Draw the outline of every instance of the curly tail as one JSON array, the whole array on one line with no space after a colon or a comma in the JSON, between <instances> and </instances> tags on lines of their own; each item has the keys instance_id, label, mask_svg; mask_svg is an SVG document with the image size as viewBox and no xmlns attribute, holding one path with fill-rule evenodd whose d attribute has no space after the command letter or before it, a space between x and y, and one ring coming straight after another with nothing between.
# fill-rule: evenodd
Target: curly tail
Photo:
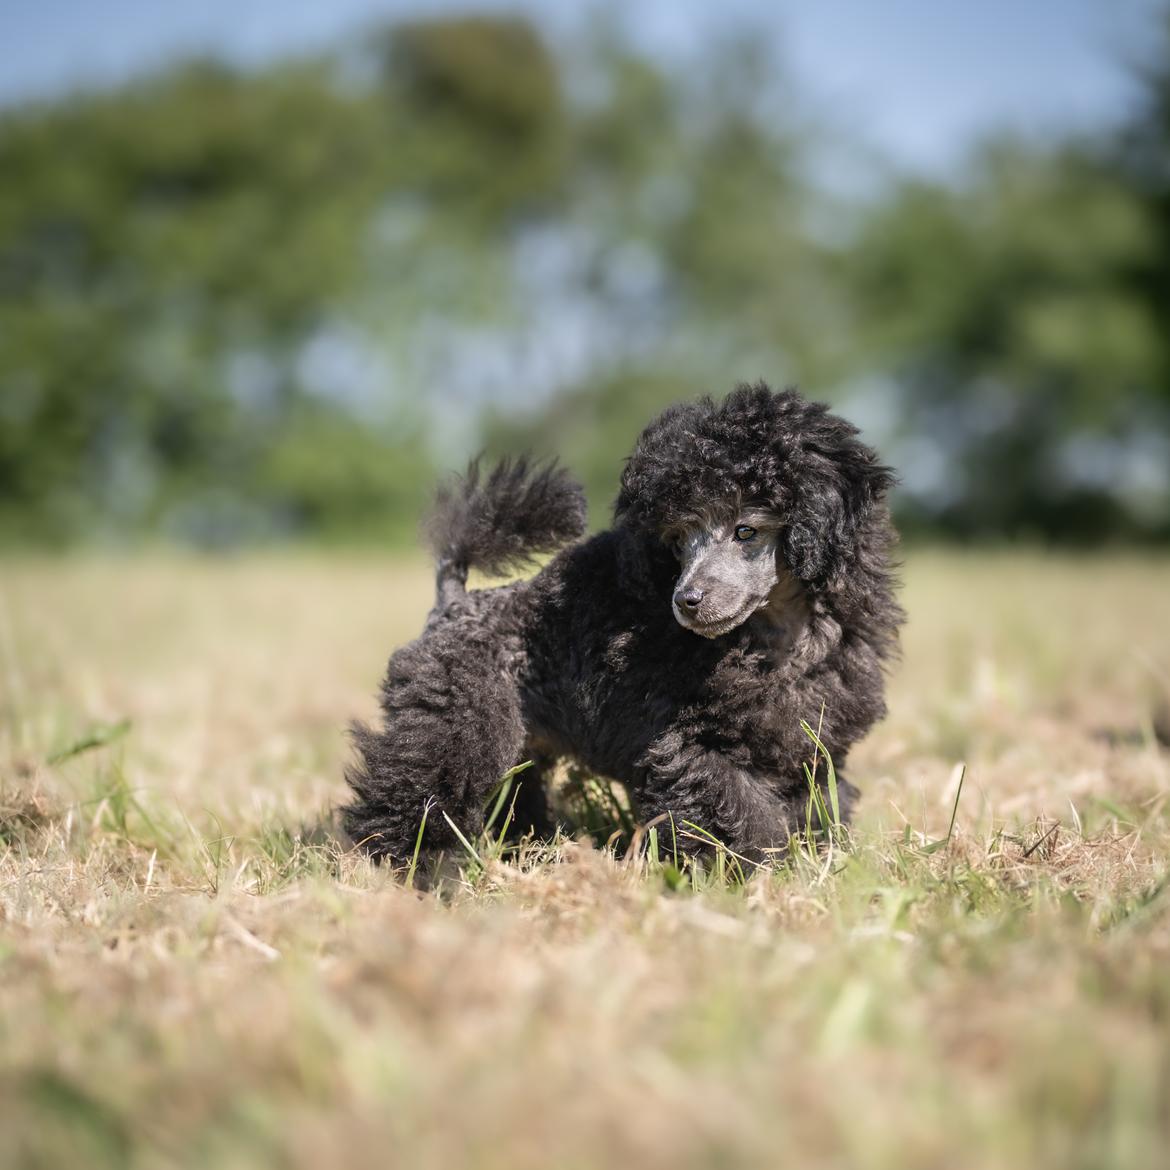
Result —
<instances>
[{"instance_id":1,"label":"curly tail","mask_svg":"<svg viewBox=\"0 0 1170 1170\"><path fill-rule=\"evenodd\" d=\"M537 465L523 458L502 460L483 476L479 459L473 460L464 475L456 477L439 489L426 532L437 561L437 602L441 607L464 592L469 569L473 567L494 576L524 567L538 554L550 552L584 533L587 510L583 490L555 461Z\"/></svg>"}]
</instances>

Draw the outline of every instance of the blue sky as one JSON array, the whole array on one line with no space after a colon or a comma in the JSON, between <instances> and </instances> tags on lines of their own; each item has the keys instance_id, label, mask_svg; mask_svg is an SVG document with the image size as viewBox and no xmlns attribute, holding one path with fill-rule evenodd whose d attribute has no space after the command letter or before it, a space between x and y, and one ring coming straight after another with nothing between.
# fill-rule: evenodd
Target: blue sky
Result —
<instances>
[{"instance_id":1,"label":"blue sky","mask_svg":"<svg viewBox=\"0 0 1170 1170\"><path fill-rule=\"evenodd\" d=\"M834 118L870 140L901 164L938 171L954 162L973 138L996 127L1032 133L1107 126L1117 121L1135 99L1129 66L1153 45L1160 0L629 0L617 9L637 40L679 66L702 40L738 26L754 28L781 47L804 90ZM0 0L0 103L51 95L75 86L114 81L184 55L209 51L241 62L254 62L338 40L381 18L475 8L519 9L537 16L555 37L566 38L595 5L591 0L524 0L510 4L464 0L169 0Z\"/></svg>"}]
</instances>

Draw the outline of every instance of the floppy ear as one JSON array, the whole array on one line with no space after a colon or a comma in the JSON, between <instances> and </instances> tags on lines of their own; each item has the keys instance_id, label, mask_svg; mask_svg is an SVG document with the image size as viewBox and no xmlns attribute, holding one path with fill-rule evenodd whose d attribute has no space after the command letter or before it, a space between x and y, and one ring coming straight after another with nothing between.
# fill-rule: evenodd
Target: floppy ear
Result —
<instances>
[{"instance_id":1,"label":"floppy ear","mask_svg":"<svg viewBox=\"0 0 1170 1170\"><path fill-rule=\"evenodd\" d=\"M788 464L793 486L781 540L781 552L791 572L808 584L825 584L853 563L865 544L872 512L895 480L892 471L878 462L877 455L857 438L857 430L843 420L826 414L814 432L803 439Z\"/></svg>"}]
</instances>

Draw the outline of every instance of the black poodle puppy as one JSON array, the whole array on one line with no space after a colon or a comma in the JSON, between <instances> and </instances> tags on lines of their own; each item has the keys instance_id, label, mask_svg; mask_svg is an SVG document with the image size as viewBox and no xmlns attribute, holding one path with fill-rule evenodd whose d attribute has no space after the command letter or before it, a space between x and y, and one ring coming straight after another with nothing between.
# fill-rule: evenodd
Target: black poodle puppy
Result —
<instances>
[{"instance_id":1,"label":"black poodle puppy","mask_svg":"<svg viewBox=\"0 0 1170 1170\"><path fill-rule=\"evenodd\" d=\"M346 831L369 854L401 863L411 857L426 809L423 848L430 851L456 844L452 823L470 840L482 827L488 797L506 770L530 759L517 800L517 823L544 833L550 827L541 776L562 756L625 785L642 824L668 813L680 829L686 821L752 860L781 847L805 824L813 746L800 721L811 723L839 770L854 742L885 712L883 668L893 653L903 614L894 597L889 557L894 535L883 498L894 478L848 423L793 391L774 393L763 384L739 387L720 403L706 399L669 408L645 429L625 467L613 527L563 550L531 580L466 593L469 567L497 574L580 537L586 524L583 492L562 470L506 461L482 478L477 467L439 495L429 534L437 556L437 601L419 638L393 654L381 690L382 728L354 727L358 758L346 775L357 799L343 811ZM838 780L841 815L847 818L857 791Z\"/></svg>"}]
</instances>

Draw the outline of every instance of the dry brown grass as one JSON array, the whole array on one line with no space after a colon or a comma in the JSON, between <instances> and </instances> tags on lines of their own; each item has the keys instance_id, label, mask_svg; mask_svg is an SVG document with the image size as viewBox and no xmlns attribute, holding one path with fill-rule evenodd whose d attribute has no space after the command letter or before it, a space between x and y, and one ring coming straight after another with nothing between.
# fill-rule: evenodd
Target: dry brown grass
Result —
<instances>
[{"instance_id":1,"label":"dry brown grass","mask_svg":"<svg viewBox=\"0 0 1170 1170\"><path fill-rule=\"evenodd\" d=\"M1158 559L920 554L908 559L906 601L912 618L887 720L850 764L867 797L850 847L808 853L742 884L642 856L625 861L567 840L507 864L488 856L424 895L344 852L314 829L341 794L342 727L351 716L372 713L372 691L389 647L416 631L431 591L422 567L343 557L17 561L0 565L0 1164L25 1166L540 1167L556 1166L1163 1167L1170 1136L1170 759L1154 733L1168 698L1170 562ZM960 761L968 765L953 836L942 846L954 806Z\"/></svg>"}]
</instances>

